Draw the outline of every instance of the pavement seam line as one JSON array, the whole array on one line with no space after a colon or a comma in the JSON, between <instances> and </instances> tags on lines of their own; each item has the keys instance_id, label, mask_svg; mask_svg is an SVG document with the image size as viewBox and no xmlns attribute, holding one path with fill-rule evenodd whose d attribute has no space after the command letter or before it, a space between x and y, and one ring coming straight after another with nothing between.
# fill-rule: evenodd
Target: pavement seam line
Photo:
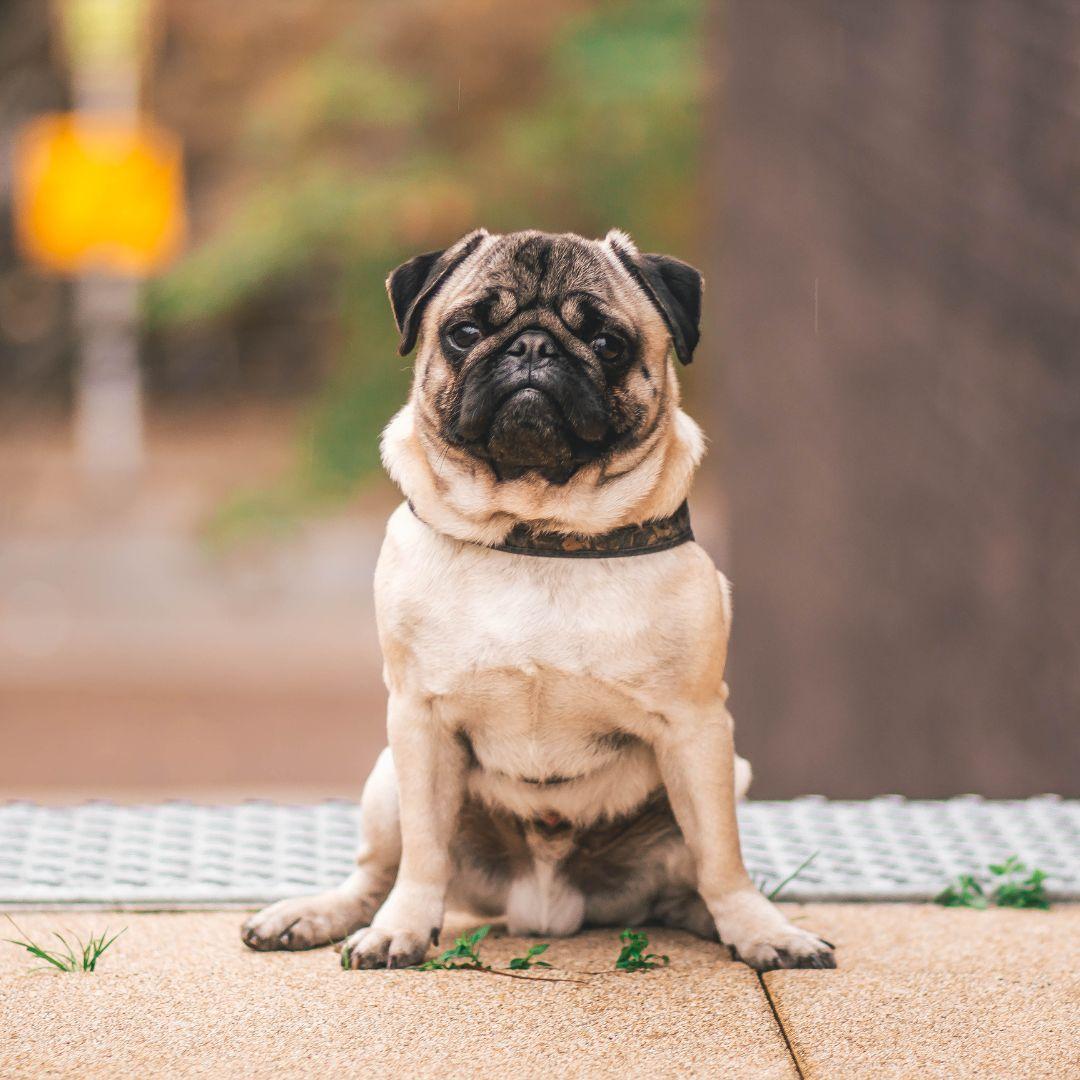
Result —
<instances>
[{"instance_id":1,"label":"pavement seam line","mask_svg":"<svg viewBox=\"0 0 1080 1080\"><path fill-rule=\"evenodd\" d=\"M799 1080L806 1080L790 1039L781 1019L772 996L769 990L762 972L758 972L757 977L761 988L777 1026L785 1044Z\"/></svg>"}]
</instances>

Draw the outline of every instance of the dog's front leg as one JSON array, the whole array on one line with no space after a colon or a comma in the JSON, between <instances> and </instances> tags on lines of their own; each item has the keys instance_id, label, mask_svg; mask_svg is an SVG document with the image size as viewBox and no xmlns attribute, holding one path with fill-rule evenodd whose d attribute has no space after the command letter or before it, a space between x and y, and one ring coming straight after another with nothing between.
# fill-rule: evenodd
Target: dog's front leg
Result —
<instances>
[{"instance_id":1,"label":"dog's front leg","mask_svg":"<svg viewBox=\"0 0 1080 1080\"><path fill-rule=\"evenodd\" d=\"M655 748L662 776L675 815L696 862L698 889L714 919L722 942L732 947L737 957L759 971L796 967L835 967L831 948L816 935L792 925L753 885L742 860L735 807L733 722L722 700L706 705L683 705L665 708Z\"/></svg>"},{"instance_id":2,"label":"dog's front leg","mask_svg":"<svg viewBox=\"0 0 1080 1080\"><path fill-rule=\"evenodd\" d=\"M354 933L343 945L343 963L354 968L409 967L422 961L430 944L437 939L442 926L445 898L451 874L450 841L458 820L464 790L467 758L460 740L437 722L431 702L410 693L392 690L388 710L388 732L399 792L402 853L396 884L368 927Z\"/></svg>"}]
</instances>

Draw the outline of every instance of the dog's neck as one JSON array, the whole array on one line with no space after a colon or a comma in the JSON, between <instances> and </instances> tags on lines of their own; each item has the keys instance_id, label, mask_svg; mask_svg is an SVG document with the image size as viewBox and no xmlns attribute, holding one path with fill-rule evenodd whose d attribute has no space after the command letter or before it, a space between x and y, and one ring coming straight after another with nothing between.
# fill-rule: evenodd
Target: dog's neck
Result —
<instances>
[{"instance_id":1,"label":"dog's neck","mask_svg":"<svg viewBox=\"0 0 1080 1080\"><path fill-rule=\"evenodd\" d=\"M459 539L487 545L500 544L517 524L525 522L550 531L595 536L628 525L664 518L675 513L688 495L692 479L704 451L704 438L696 423L672 401L651 434L638 446L611 459L581 468L564 486L529 477L510 481L498 481L487 466L439 442L424 430L410 401L391 421L382 436L382 457L387 470L421 518L434 529Z\"/></svg>"}]
</instances>

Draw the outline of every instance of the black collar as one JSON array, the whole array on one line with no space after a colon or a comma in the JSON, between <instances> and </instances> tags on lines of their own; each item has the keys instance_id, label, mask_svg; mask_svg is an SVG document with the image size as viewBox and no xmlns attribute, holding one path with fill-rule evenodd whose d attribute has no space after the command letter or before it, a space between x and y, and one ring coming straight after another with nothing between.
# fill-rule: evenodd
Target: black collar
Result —
<instances>
[{"instance_id":1,"label":"black collar","mask_svg":"<svg viewBox=\"0 0 1080 1080\"><path fill-rule=\"evenodd\" d=\"M620 527L603 534L587 535L534 531L528 523L522 521L512 529L501 543L484 545L476 541L468 541L499 551L526 556L560 558L612 558L647 554L667 550L693 540L688 504L685 500L674 513L665 518ZM409 501L409 507L419 520L423 520Z\"/></svg>"}]
</instances>

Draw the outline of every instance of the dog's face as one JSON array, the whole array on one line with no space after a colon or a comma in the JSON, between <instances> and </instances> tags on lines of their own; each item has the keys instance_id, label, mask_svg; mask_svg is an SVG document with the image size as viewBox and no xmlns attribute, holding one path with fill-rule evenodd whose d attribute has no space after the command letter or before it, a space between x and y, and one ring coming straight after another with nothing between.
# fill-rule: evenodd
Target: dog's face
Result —
<instances>
[{"instance_id":1,"label":"dog's face","mask_svg":"<svg viewBox=\"0 0 1080 1080\"><path fill-rule=\"evenodd\" d=\"M493 237L480 229L444 251L418 256L393 271L387 283L404 355L420 340L413 396L427 429L436 439L490 468L498 480L513 480L531 474L553 484L563 484L583 465L637 444L654 428L669 392L669 351L688 364L698 339L701 277L692 267L666 256L640 255L624 235L612 232L602 243L567 234L525 232Z\"/></svg>"}]
</instances>

